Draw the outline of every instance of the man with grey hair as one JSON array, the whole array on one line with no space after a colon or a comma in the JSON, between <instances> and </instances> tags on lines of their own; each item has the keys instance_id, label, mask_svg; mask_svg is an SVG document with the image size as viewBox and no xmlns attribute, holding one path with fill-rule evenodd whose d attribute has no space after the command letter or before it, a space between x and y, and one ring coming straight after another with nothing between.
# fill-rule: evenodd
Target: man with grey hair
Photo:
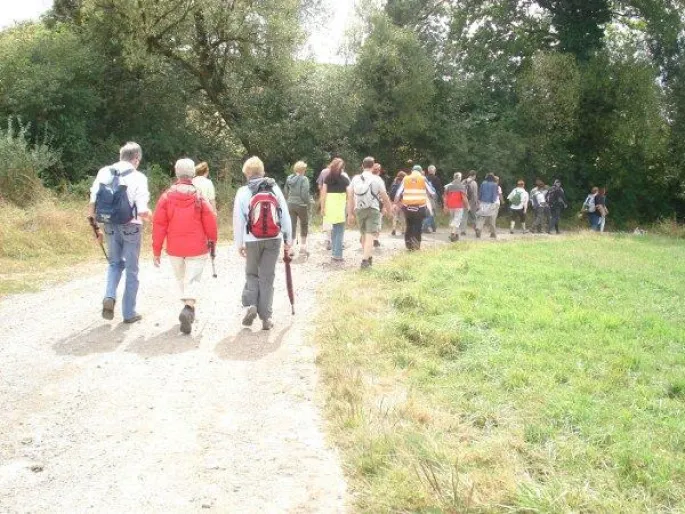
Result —
<instances>
[{"instance_id":1,"label":"man with grey hair","mask_svg":"<svg viewBox=\"0 0 685 514\"><path fill-rule=\"evenodd\" d=\"M111 217L118 222L104 222L104 232L107 242L109 262L105 292L102 307L102 317L107 320L113 320L118 286L124 271L126 271L125 288L122 301L122 315L125 323L134 323L143 318L136 311L136 302L138 287L139 258L143 228L143 220L151 220L148 204L150 196L147 177L137 169L142 159L142 149L137 143L128 142L120 150L120 158L118 162L100 169L90 190L90 202L88 208L89 218L97 216L99 221L103 220L102 212L108 199L119 193L125 193L124 208L128 204L130 215L122 219L121 216ZM99 230L98 241L102 243L103 235Z\"/></svg>"},{"instance_id":2,"label":"man with grey hair","mask_svg":"<svg viewBox=\"0 0 685 514\"><path fill-rule=\"evenodd\" d=\"M217 239L217 225L215 213L209 202L192 182L195 172L195 165L192 160L186 158L177 160L175 167L177 182L162 194L155 208L152 240L154 265L159 268L163 246L165 246L181 293L180 298L184 305L179 317L181 333L190 334L196 315L196 303L200 294L200 284L207 257L208 251L215 246Z\"/></svg>"}]
</instances>

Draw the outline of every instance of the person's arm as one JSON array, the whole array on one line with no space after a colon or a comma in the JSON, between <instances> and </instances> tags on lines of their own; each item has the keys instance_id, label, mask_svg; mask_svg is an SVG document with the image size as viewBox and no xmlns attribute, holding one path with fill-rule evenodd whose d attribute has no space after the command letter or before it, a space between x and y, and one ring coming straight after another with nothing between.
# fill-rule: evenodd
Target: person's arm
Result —
<instances>
[{"instance_id":1,"label":"person's arm","mask_svg":"<svg viewBox=\"0 0 685 514\"><path fill-rule=\"evenodd\" d=\"M327 184L324 183L321 189L320 196L320 203L321 213L322 217L325 217L326 213L326 205L327 193L328 189Z\"/></svg>"},{"instance_id":2,"label":"person's arm","mask_svg":"<svg viewBox=\"0 0 685 514\"><path fill-rule=\"evenodd\" d=\"M137 218L150 222L153 218L148 206L150 198L150 195L148 185L148 180L146 176L141 174L140 184L138 186L135 191L133 202L135 206Z\"/></svg>"},{"instance_id":3,"label":"person's arm","mask_svg":"<svg viewBox=\"0 0 685 514\"><path fill-rule=\"evenodd\" d=\"M467 191L463 191L461 192L464 206L465 211L470 209L469 201L468 200L468 196L466 192Z\"/></svg>"},{"instance_id":4,"label":"person's arm","mask_svg":"<svg viewBox=\"0 0 685 514\"><path fill-rule=\"evenodd\" d=\"M285 251L289 251L293 243L292 224L286 199L283 194L278 185L274 185L274 193L276 194L281 212L281 231L283 235L284 245Z\"/></svg>"},{"instance_id":5,"label":"person's arm","mask_svg":"<svg viewBox=\"0 0 685 514\"><path fill-rule=\"evenodd\" d=\"M204 232L207 240L216 243L218 239L218 228L217 217L209 202L205 199L202 199L201 207L202 211L201 217Z\"/></svg>"},{"instance_id":6,"label":"person's arm","mask_svg":"<svg viewBox=\"0 0 685 514\"><path fill-rule=\"evenodd\" d=\"M153 259L154 265L158 267L160 264L163 245L168 233L168 223L169 223L167 207L167 195L163 193L158 202L154 212L153 221L152 237Z\"/></svg>"},{"instance_id":7,"label":"person's arm","mask_svg":"<svg viewBox=\"0 0 685 514\"><path fill-rule=\"evenodd\" d=\"M244 196L242 187L238 191L234 199L233 222L233 226L234 244L240 255L244 257L246 256L246 252L244 244L244 238L246 227L246 216L243 212L244 204L243 196Z\"/></svg>"},{"instance_id":8,"label":"person's arm","mask_svg":"<svg viewBox=\"0 0 685 514\"><path fill-rule=\"evenodd\" d=\"M436 190L428 180L426 180L425 183L426 186L426 190L428 194L431 198L435 198L436 196Z\"/></svg>"},{"instance_id":9,"label":"person's arm","mask_svg":"<svg viewBox=\"0 0 685 514\"><path fill-rule=\"evenodd\" d=\"M399 186L394 199L395 204L399 206L400 205L404 190L404 182L402 182Z\"/></svg>"},{"instance_id":10,"label":"person's arm","mask_svg":"<svg viewBox=\"0 0 685 514\"><path fill-rule=\"evenodd\" d=\"M350 182L346 189L347 204L347 208L348 220L351 224L355 219L354 208L354 203L353 188Z\"/></svg>"},{"instance_id":11,"label":"person's arm","mask_svg":"<svg viewBox=\"0 0 685 514\"><path fill-rule=\"evenodd\" d=\"M208 180L209 187L208 188L209 194L207 199L215 214L216 212L217 214L216 195L215 186L211 180Z\"/></svg>"},{"instance_id":12,"label":"person's arm","mask_svg":"<svg viewBox=\"0 0 685 514\"><path fill-rule=\"evenodd\" d=\"M391 212L390 207L392 203L386 190L382 189L380 193L382 202L382 211L386 216L390 216Z\"/></svg>"},{"instance_id":13,"label":"person's arm","mask_svg":"<svg viewBox=\"0 0 685 514\"><path fill-rule=\"evenodd\" d=\"M525 216L526 213L527 215L527 212L529 204L530 196L525 190L522 195L523 211Z\"/></svg>"},{"instance_id":14,"label":"person's arm","mask_svg":"<svg viewBox=\"0 0 685 514\"><path fill-rule=\"evenodd\" d=\"M87 210L87 214L88 218L95 218L95 204L97 196L98 191L100 186L100 173L98 173L95 178L90 190L90 195L89 202ZM103 233L99 226L98 227L96 241L101 244L103 243L104 239Z\"/></svg>"},{"instance_id":15,"label":"person's arm","mask_svg":"<svg viewBox=\"0 0 685 514\"><path fill-rule=\"evenodd\" d=\"M303 175L303 179L302 183L301 188L304 189L304 195L300 195L304 200L307 206L308 206L311 200L311 196L310 185L308 177L307 177Z\"/></svg>"}]
</instances>

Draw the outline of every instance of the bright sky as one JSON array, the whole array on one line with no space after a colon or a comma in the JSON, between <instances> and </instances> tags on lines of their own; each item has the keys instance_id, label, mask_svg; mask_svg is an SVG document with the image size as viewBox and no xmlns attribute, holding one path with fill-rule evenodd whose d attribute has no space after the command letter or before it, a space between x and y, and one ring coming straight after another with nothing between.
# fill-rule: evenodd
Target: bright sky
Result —
<instances>
[{"instance_id":1,"label":"bright sky","mask_svg":"<svg viewBox=\"0 0 685 514\"><path fill-rule=\"evenodd\" d=\"M337 54L340 46L343 41L347 24L351 21L354 10L355 0L325 0L330 10L330 15L324 20L319 30L311 34L307 44L309 53L314 56L317 60L325 62L339 62L343 61ZM10 26L15 22L36 19L52 6L52 0L0 0L0 28Z\"/></svg>"}]
</instances>

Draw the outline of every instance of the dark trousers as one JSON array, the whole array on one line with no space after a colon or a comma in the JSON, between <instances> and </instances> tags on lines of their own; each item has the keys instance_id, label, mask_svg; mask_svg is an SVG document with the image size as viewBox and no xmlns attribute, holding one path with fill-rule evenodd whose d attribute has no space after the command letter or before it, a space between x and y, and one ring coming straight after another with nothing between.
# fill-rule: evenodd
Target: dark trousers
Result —
<instances>
[{"instance_id":1,"label":"dark trousers","mask_svg":"<svg viewBox=\"0 0 685 514\"><path fill-rule=\"evenodd\" d=\"M416 250L420 249L422 237L422 227L424 218L426 217L427 211L426 207L421 207L416 210L407 208L404 209L406 219L405 240L405 245L408 250Z\"/></svg>"},{"instance_id":2,"label":"dark trousers","mask_svg":"<svg viewBox=\"0 0 685 514\"><path fill-rule=\"evenodd\" d=\"M562 206L556 206L551 208L551 215L549 227L549 233L554 229L559 234L559 223L563 210Z\"/></svg>"}]
</instances>

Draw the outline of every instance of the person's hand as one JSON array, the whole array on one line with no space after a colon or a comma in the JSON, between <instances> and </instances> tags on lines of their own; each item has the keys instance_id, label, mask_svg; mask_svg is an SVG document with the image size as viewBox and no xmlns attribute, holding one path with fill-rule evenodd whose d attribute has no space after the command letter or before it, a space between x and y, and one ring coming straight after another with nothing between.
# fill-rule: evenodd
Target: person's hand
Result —
<instances>
[{"instance_id":1,"label":"person's hand","mask_svg":"<svg viewBox=\"0 0 685 514\"><path fill-rule=\"evenodd\" d=\"M101 245L104 243L104 237L103 233L101 229L98 229L96 239L97 243Z\"/></svg>"},{"instance_id":2,"label":"person's hand","mask_svg":"<svg viewBox=\"0 0 685 514\"><path fill-rule=\"evenodd\" d=\"M155 267L160 267L161 261L161 256L154 256L153 259L153 263Z\"/></svg>"},{"instance_id":3,"label":"person's hand","mask_svg":"<svg viewBox=\"0 0 685 514\"><path fill-rule=\"evenodd\" d=\"M325 208L321 208L321 216L325 218L326 214L326 212Z\"/></svg>"},{"instance_id":4,"label":"person's hand","mask_svg":"<svg viewBox=\"0 0 685 514\"><path fill-rule=\"evenodd\" d=\"M292 245L287 243L284 243L284 251L286 254L290 254L291 248L292 250Z\"/></svg>"},{"instance_id":5,"label":"person's hand","mask_svg":"<svg viewBox=\"0 0 685 514\"><path fill-rule=\"evenodd\" d=\"M246 246L241 246L238 251L240 256L244 258L248 257L247 256Z\"/></svg>"}]
</instances>

